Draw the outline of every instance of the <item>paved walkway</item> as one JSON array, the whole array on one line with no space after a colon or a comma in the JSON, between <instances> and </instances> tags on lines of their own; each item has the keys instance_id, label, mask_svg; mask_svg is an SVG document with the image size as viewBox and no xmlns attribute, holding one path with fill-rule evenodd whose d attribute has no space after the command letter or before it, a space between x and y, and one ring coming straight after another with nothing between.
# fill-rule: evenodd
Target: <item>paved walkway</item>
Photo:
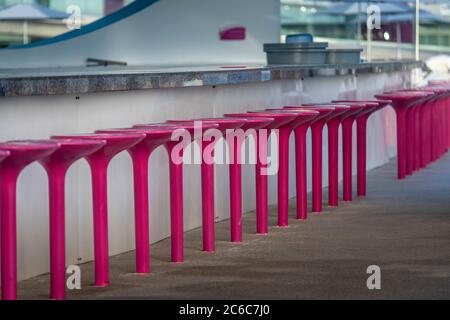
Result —
<instances>
[{"instance_id":1,"label":"paved walkway","mask_svg":"<svg viewBox=\"0 0 450 320\"><path fill-rule=\"evenodd\" d=\"M134 261L134 252L126 253L110 259L112 285L108 288L92 288L93 263L82 264L83 288L79 291L73 291L68 294L68 299L99 299L103 298L136 299L388 299L427 299L450 298L450 155L446 155L436 163L403 181L396 180L396 161L368 173L368 198L340 204L339 208L325 211L319 215L313 215L306 221L291 219L289 228L270 227L269 236L258 236L253 233L255 222L254 213L246 214L244 220L244 243L232 244L227 241L229 232L229 220L216 224L217 236L217 252L213 254L201 252L201 229L185 233L186 262L182 264L170 264L170 238L151 246L152 266L152 276L133 275ZM24 298L48 298L48 275L21 282L19 294ZM370 265L378 265L381 269L381 290L368 290L366 286L366 268ZM270 225L276 225L276 207L271 209Z\"/></svg>"}]
</instances>

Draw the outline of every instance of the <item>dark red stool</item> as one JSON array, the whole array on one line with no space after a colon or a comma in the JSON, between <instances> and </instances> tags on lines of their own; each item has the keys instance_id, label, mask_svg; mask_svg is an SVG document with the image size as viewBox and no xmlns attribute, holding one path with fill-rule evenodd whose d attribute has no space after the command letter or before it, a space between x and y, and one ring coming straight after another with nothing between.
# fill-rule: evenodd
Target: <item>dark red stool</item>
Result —
<instances>
[{"instance_id":1,"label":"dark red stool","mask_svg":"<svg viewBox=\"0 0 450 320\"><path fill-rule=\"evenodd\" d=\"M303 168L298 168L296 176L297 189L297 217L301 217L305 214L301 212L307 204L307 200L305 196L306 190L306 162L300 165L298 161L306 159L306 146L305 142L307 130L311 121L317 117L320 113L318 111L302 109L290 109L284 108L280 109L266 109L273 112L276 111L281 112L294 113L298 115L294 120L280 128L280 147L284 154L286 169L280 170L278 174L278 187L280 190L280 184L283 184L281 194L279 193L279 214L278 226L288 226L289 212L289 161L289 139L290 133L294 130L296 136L300 136L298 139L298 148L296 144L296 165ZM283 135L281 130L285 131ZM280 163L280 169L282 164Z\"/></svg>"},{"instance_id":2,"label":"dark red stool","mask_svg":"<svg viewBox=\"0 0 450 320\"><path fill-rule=\"evenodd\" d=\"M255 138L256 151L255 149L256 157L255 173L256 209L256 232L259 234L267 234L268 227L267 226L267 199L268 185L267 176L261 174L264 164L267 164L267 145L263 143L261 145L258 141L263 141L268 139L268 136L261 137L260 129L268 129L275 120L274 118L254 116L253 114L243 113L237 113L235 114L224 114L225 117L233 117L240 118L244 117L248 121L240 128L245 131L245 136L253 134ZM237 227L235 223L232 222L232 229L240 230L240 237L242 237L242 231L241 226ZM242 144L235 147L240 151L243 141L238 140ZM240 173L237 180L241 181Z\"/></svg>"},{"instance_id":3,"label":"dark red stool","mask_svg":"<svg viewBox=\"0 0 450 320\"><path fill-rule=\"evenodd\" d=\"M149 159L154 150L160 146L170 141L173 132L176 127L169 127L129 128L124 128L97 130L96 133L134 133L145 134L146 137L141 141L127 150L132 160L133 166L134 196L135 222L136 269L136 273L143 274L150 273L149 213L149 182L148 167Z\"/></svg>"},{"instance_id":4,"label":"dark red stool","mask_svg":"<svg viewBox=\"0 0 450 320\"><path fill-rule=\"evenodd\" d=\"M94 229L94 254L95 276L95 285L103 287L109 285L109 263L108 234L107 179L107 173L109 164L113 157L119 153L130 148L138 143L145 138L145 134L137 133L121 133L101 134L88 133L84 134L64 135L53 136L54 139L80 139L101 140L107 143L95 152L85 157L91 169L92 183L93 217Z\"/></svg>"},{"instance_id":5,"label":"dark red stool","mask_svg":"<svg viewBox=\"0 0 450 320\"><path fill-rule=\"evenodd\" d=\"M328 168L329 172L328 177L329 181L328 185L329 193L329 207L337 207L338 205L339 191L338 193L339 175L339 127L342 121L351 115L353 111L350 106L342 104L324 104L324 106L331 106L335 108L333 112L329 117L327 122L328 132Z\"/></svg>"},{"instance_id":6,"label":"dark red stool","mask_svg":"<svg viewBox=\"0 0 450 320\"><path fill-rule=\"evenodd\" d=\"M2 152L4 158L8 152L10 154L0 162L0 217L1 239L1 288L3 300L17 300L17 237L16 214L16 188L17 180L21 172L25 167L33 162L46 157L57 150L59 146L57 142L49 140L31 140L29 141L13 141L0 144L0 152Z\"/></svg>"},{"instance_id":7,"label":"dark red stool","mask_svg":"<svg viewBox=\"0 0 450 320\"><path fill-rule=\"evenodd\" d=\"M370 116L377 111L378 111L391 104L393 102L389 100L339 100L339 102L344 103L367 103L372 104L372 108L368 109L368 112L363 113L356 118L357 128L357 195L360 197L366 197L366 191L367 151L367 122Z\"/></svg>"},{"instance_id":8,"label":"dark red stool","mask_svg":"<svg viewBox=\"0 0 450 320\"><path fill-rule=\"evenodd\" d=\"M49 210L50 224L49 228L50 234L50 266L51 288L51 299L61 300L65 299L66 274L65 253L65 179L66 173L72 164L78 160L87 156L97 151L107 143L102 140L78 139L59 139L58 142L60 146L55 152L39 160L41 164L45 169L47 173L49 182Z\"/></svg>"},{"instance_id":9,"label":"dark red stool","mask_svg":"<svg viewBox=\"0 0 450 320\"><path fill-rule=\"evenodd\" d=\"M222 117L220 118L209 118L197 119L204 123L217 124L228 146L230 163L229 164L230 190L230 236L231 242L242 242L242 196L241 173L241 150L240 146L245 138L244 133L237 130L250 121L244 118L226 117Z\"/></svg>"},{"instance_id":10,"label":"dark red stool","mask_svg":"<svg viewBox=\"0 0 450 320\"><path fill-rule=\"evenodd\" d=\"M297 117L296 113L270 111L264 110L259 111L248 111L252 115L259 115L263 117L268 117L276 119L270 125L270 131L274 130L278 130L278 159L279 163L278 170L278 220L277 225L280 227L284 227L288 226L289 196L289 137L292 130L291 124ZM268 138L263 142L268 144ZM264 176L267 180L267 175Z\"/></svg>"},{"instance_id":11,"label":"dark red stool","mask_svg":"<svg viewBox=\"0 0 450 320\"><path fill-rule=\"evenodd\" d=\"M202 140L204 131L218 126L208 125L200 126L191 121L181 123L181 119L180 122L168 123L140 124L133 126L136 128L170 128L173 130L171 138L164 145L168 153L169 161L170 189L171 225L171 261L175 263L179 263L184 261L184 244L183 234L184 230L183 215L183 157L185 148L194 141L194 136L198 131Z\"/></svg>"},{"instance_id":12,"label":"dark red stool","mask_svg":"<svg viewBox=\"0 0 450 320\"><path fill-rule=\"evenodd\" d=\"M173 124L190 124L195 126L197 121L200 128L203 135L199 139L193 138L199 145L202 157L201 162L201 179L202 201L203 251L210 252L215 252L215 235L214 224L215 220L214 199L214 163L213 150L217 139L206 135L207 131L211 129L218 129L219 125L216 123L191 120L170 120L166 123ZM210 154L207 150L211 150Z\"/></svg>"},{"instance_id":13,"label":"dark red stool","mask_svg":"<svg viewBox=\"0 0 450 320\"><path fill-rule=\"evenodd\" d=\"M411 162L411 157L408 161L407 145L412 141L412 130L407 129L413 127L412 117L408 117L408 122L407 119L408 109L410 109L411 105L419 99L423 99L431 94L428 92L414 91L416 92L395 92L375 95L376 99L387 100L392 100L392 106L396 112L397 126L397 150L398 172L398 179L404 179L406 176L407 170L407 163Z\"/></svg>"},{"instance_id":14,"label":"dark red stool","mask_svg":"<svg viewBox=\"0 0 450 320\"><path fill-rule=\"evenodd\" d=\"M406 128L407 134L410 138L407 140L409 142L406 145L406 175L411 175L415 171L421 168L420 167L421 139L420 140L421 132L420 120L421 118L421 110L429 104L435 97L433 91L424 89L422 90L415 88L398 91L401 92L419 92L417 91L429 92L430 95L419 99L417 99L410 104L406 114ZM433 107L437 105L432 104ZM435 125L438 126L437 122ZM433 139L434 141L438 140Z\"/></svg>"},{"instance_id":15,"label":"dark red stool","mask_svg":"<svg viewBox=\"0 0 450 320\"><path fill-rule=\"evenodd\" d=\"M323 129L326 124L335 110L335 108L331 106L325 106L321 105L317 106L304 104L306 105L298 106L304 109L318 111L319 115L313 120L310 126L311 127L312 141L312 212L322 212L322 169L323 165L322 158L322 151L323 147L322 143L323 137ZM287 110L299 108L297 107L293 107L287 106Z\"/></svg>"},{"instance_id":16,"label":"dark red stool","mask_svg":"<svg viewBox=\"0 0 450 320\"><path fill-rule=\"evenodd\" d=\"M352 110L349 112L351 113L347 118L342 121L343 151L343 201L352 201L353 196L352 185L352 174L353 168L352 161L353 155L352 157L353 149L352 145L353 137L352 138L353 130L353 125L356 120L360 117L373 111L378 105L377 103L361 102L341 102L351 106ZM334 102L338 103L338 101L334 101Z\"/></svg>"},{"instance_id":17,"label":"dark red stool","mask_svg":"<svg viewBox=\"0 0 450 320\"><path fill-rule=\"evenodd\" d=\"M275 110L283 110L286 112L298 114L297 118L291 124L293 130L294 130L295 137L296 173L296 215L297 219L307 219L307 180L306 165L307 161L306 146L306 137L307 131L311 124L320 114L320 112L312 110L291 107L291 108L284 107L283 109L272 109Z\"/></svg>"}]
</instances>

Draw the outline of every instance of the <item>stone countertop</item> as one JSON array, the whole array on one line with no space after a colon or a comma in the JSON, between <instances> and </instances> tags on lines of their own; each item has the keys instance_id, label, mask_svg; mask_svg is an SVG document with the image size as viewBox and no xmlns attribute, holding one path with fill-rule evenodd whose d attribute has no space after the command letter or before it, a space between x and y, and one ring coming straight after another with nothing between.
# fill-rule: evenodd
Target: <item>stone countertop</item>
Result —
<instances>
[{"instance_id":1,"label":"stone countertop","mask_svg":"<svg viewBox=\"0 0 450 320\"><path fill-rule=\"evenodd\" d=\"M259 65L237 66L217 66L161 67L139 66L128 67L124 66L104 67L69 67L38 69L0 69L0 97L37 96L63 95L68 94L73 95L100 92L123 91L165 88L173 88L235 84L281 80L292 80L310 77L326 77L372 73L391 72L420 68L424 65L421 61L408 60L381 61L357 64L323 65L289 65L265 66Z\"/></svg>"}]
</instances>

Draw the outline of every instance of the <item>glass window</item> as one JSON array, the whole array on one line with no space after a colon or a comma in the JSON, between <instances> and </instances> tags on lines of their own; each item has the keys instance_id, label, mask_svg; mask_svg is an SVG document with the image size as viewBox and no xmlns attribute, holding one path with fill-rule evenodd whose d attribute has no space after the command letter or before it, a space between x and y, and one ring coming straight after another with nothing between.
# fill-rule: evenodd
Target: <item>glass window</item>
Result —
<instances>
[{"instance_id":1,"label":"glass window","mask_svg":"<svg viewBox=\"0 0 450 320\"><path fill-rule=\"evenodd\" d=\"M53 37L70 31L74 29L78 29L105 16L109 15L136 0L0 0L0 47L4 47L12 45L28 44L40 40Z\"/></svg>"},{"instance_id":2,"label":"glass window","mask_svg":"<svg viewBox=\"0 0 450 320\"><path fill-rule=\"evenodd\" d=\"M310 33L314 36L316 41L325 41L335 47L360 47L364 49L363 56L367 56L367 46L371 46L370 59L409 58L415 58L415 19L416 15L415 0L395 0L373 1L359 0L349 1L301 0L281 0L281 12L282 38L289 34ZM426 58L443 53L450 53L448 46L450 39L450 6L447 0L420 0L419 27L420 58Z\"/></svg>"}]
</instances>

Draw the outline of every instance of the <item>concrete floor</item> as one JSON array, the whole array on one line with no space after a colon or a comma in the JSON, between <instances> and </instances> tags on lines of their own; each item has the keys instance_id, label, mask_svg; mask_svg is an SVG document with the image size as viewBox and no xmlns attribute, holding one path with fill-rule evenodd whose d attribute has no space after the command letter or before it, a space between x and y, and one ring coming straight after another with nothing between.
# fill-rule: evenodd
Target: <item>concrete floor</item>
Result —
<instances>
[{"instance_id":1,"label":"concrete floor","mask_svg":"<svg viewBox=\"0 0 450 320\"><path fill-rule=\"evenodd\" d=\"M134 275L134 251L110 258L111 286L107 288L93 288L93 263L82 265L82 290L68 292L68 299L344 299L450 299L450 154L442 159L403 181L396 180L396 161L368 173L368 197L348 203L341 202L339 208L325 210L322 214L312 214L307 221L297 221L292 218L288 228L276 228L276 207L271 207L269 236L254 235L255 218L253 212L244 216L244 242L240 244L229 243L229 221L216 223L217 243L217 252L213 254L200 251L201 245L201 229L185 233L185 250L186 262L182 264L170 264L170 238L151 246L152 275ZM47 299L48 295L48 274L19 283L19 298ZM381 290L368 290L366 286L367 275L366 270L369 265L378 265L381 269ZM327 198L327 193L324 189L324 202ZM292 209L296 205L292 199Z\"/></svg>"}]
</instances>

